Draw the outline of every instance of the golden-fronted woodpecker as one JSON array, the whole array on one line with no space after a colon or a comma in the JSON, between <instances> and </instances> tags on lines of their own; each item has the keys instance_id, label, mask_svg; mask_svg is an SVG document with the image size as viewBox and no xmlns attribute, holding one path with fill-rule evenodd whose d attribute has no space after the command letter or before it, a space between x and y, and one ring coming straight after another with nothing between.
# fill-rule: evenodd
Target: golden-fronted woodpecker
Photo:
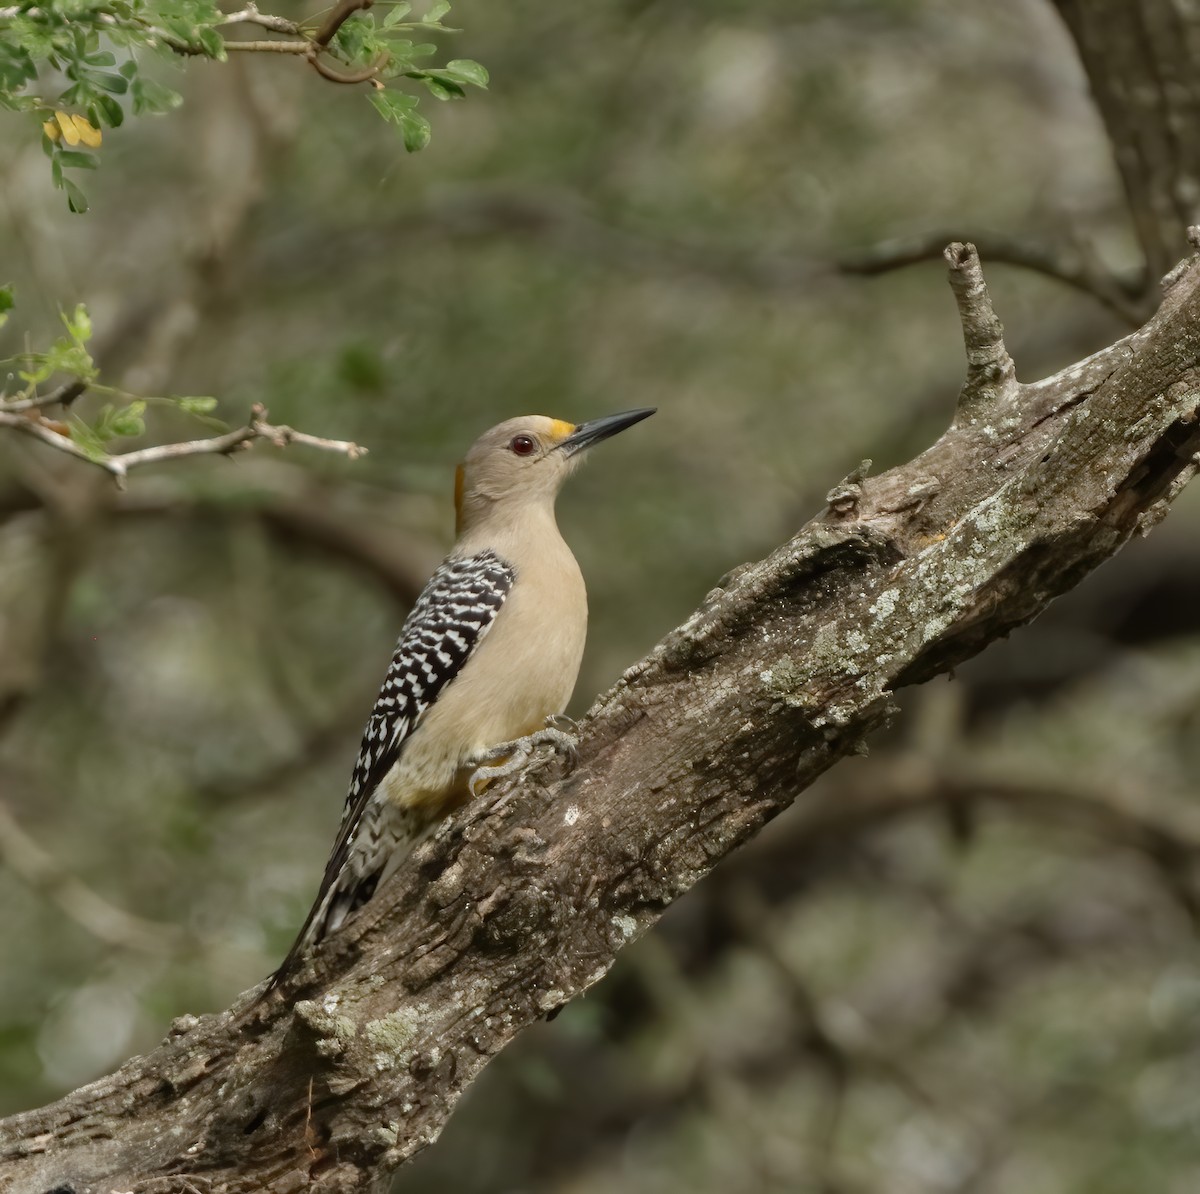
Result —
<instances>
[{"instance_id":1,"label":"golden-fronted woodpecker","mask_svg":"<svg viewBox=\"0 0 1200 1194\"><path fill-rule=\"evenodd\" d=\"M456 472L457 539L453 550L433 574L405 622L362 740L338 832L315 902L293 946L271 983L275 986L305 949L334 930L389 876L422 833L477 791L481 783L513 770L541 745L572 746L571 736L553 725L572 696L588 629L586 590L577 562L558 531L554 510L555 497L586 449L655 413L641 408L576 425L542 416L519 417L497 425L477 440Z\"/></svg>"}]
</instances>

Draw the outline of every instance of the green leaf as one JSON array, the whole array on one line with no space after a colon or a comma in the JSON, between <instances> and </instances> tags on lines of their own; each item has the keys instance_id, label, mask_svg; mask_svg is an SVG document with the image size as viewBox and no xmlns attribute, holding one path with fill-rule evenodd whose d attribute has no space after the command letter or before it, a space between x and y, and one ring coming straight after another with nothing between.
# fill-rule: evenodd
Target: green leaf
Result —
<instances>
[{"instance_id":1,"label":"green leaf","mask_svg":"<svg viewBox=\"0 0 1200 1194\"><path fill-rule=\"evenodd\" d=\"M178 397L175 401L181 410L188 414L199 415L209 413L215 409L218 401L215 397L200 396Z\"/></svg>"},{"instance_id":2,"label":"green leaf","mask_svg":"<svg viewBox=\"0 0 1200 1194\"><path fill-rule=\"evenodd\" d=\"M408 112L416 107L418 101L411 96L382 89L373 89L367 94L371 103L388 123L400 126Z\"/></svg>"},{"instance_id":3,"label":"green leaf","mask_svg":"<svg viewBox=\"0 0 1200 1194\"><path fill-rule=\"evenodd\" d=\"M457 59L449 61L442 69L442 73L459 83L469 84L482 89L487 89L490 79L488 71L479 63L473 60L465 59Z\"/></svg>"},{"instance_id":4,"label":"green leaf","mask_svg":"<svg viewBox=\"0 0 1200 1194\"><path fill-rule=\"evenodd\" d=\"M81 342L73 337L62 337L55 341L47 352L24 354L21 359L27 363L27 369L19 374L27 381L37 384L57 373L64 373L89 381L95 378L97 371L93 360Z\"/></svg>"},{"instance_id":5,"label":"green leaf","mask_svg":"<svg viewBox=\"0 0 1200 1194\"><path fill-rule=\"evenodd\" d=\"M152 80L140 76L133 81L132 90L135 114L159 114L167 112L179 106L182 102L182 97L179 93Z\"/></svg>"},{"instance_id":6,"label":"green leaf","mask_svg":"<svg viewBox=\"0 0 1200 1194\"><path fill-rule=\"evenodd\" d=\"M3 327L8 318L8 313L12 310L15 305L15 294L13 286L11 285L0 286L0 327Z\"/></svg>"},{"instance_id":7,"label":"green leaf","mask_svg":"<svg viewBox=\"0 0 1200 1194\"><path fill-rule=\"evenodd\" d=\"M68 333L75 342L81 344L91 339L93 331L89 314L85 305L81 303L77 305L73 313L69 317L66 312L60 312L61 319Z\"/></svg>"},{"instance_id":8,"label":"green leaf","mask_svg":"<svg viewBox=\"0 0 1200 1194\"><path fill-rule=\"evenodd\" d=\"M200 28L197 32L197 40L208 56L217 61L225 61L227 57L224 40L216 30L211 28Z\"/></svg>"},{"instance_id":9,"label":"green leaf","mask_svg":"<svg viewBox=\"0 0 1200 1194\"><path fill-rule=\"evenodd\" d=\"M398 23L411 12L411 4L406 2L395 3L381 24L383 28L390 28Z\"/></svg>"},{"instance_id":10,"label":"green leaf","mask_svg":"<svg viewBox=\"0 0 1200 1194\"><path fill-rule=\"evenodd\" d=\"M67 196L69 209L75 214L85 214L88 209L88 202L82 190L73 181L63 178L62 186Z\"/></svg>"},{"instance_id":11,"label":"green leaf","mask_svg":"<svg viewBox=\"0 0 1200 1194\"><path fill-rule=\"evenodd\" d=\"M20 90L27 82L37 78L37 67L27 48L10 42L6 39L0 39L0 91L11 93Z\"/></svg>"},{"instance_id":12,"label":"green leaf","mask_svg":"<svg viewBox=\"0 0 1200 1194\"><path fill-rule=\"evenodd\" d=\"M89 107L89 118L94 126L99 128L102 122L114 128L121 126L124 120L124 111L120 103L108 95L100 95L94 104Z\"/></svg>"},{"instance_id":13,"label":"green leaf","mask_svg":"<svg viewBox=\"0 0 1200 1194\"><path fill-rule=\"evenodd\" d=\"M114 94L125 94L128 89L128 80L123 76L117 73L102 72L91 74L91 80L99 87L105 91Z\"/></svg>"},{"instance_id":14,"label":"green leaf","mask_svg":"<svg viewBox=\"0 0 1200 1194\"><path fill-rule=\"evenodd\" d=\"M92 460L102 460L107 454L103 441L87 423L77 417L72 416L69 422L70 439Z\"/></svg>"},{"instance_id":15,"label":"green leaf","mask_svg":"<svg viewBox=\"0 0 1200 1194\"><path fill-rule=\"evenodd\" d=\"M106 429L110 437L135 437L145 433L144 413L146 408L146 401L136 400L129 403L126 407L114 410L104 408L109 412L106 421Z\"/></svg>"},{"instance_id":16,"label":"green leaf","mask_svg":"<svg viewBox=\"0 0 1200 1194\"><path fill-rule=\"evenodd\" d=\"M62 167L73 168L96 169L99 163L94 155L76 150L61 150L58 155L58 160Z\"/></svg>"},{"instance_id":17,"label":"green leaf","mask_svg":"<svg viewBox=\"0 0 1200 1194\"><path fill-rule=\"evenodd\" d=\"M431 127L428 121L414 108L403 117L401 125L405 147L408 152L416 152L424 148L429 142L431 135Z\"/></svg>"},{"instance_id":18,"label":"green leaf","mask_svg":"<svg viewBox=\"0 0 1200 1194\"><path fill-rule=\"evenodd\" d=\"M422 19L423 23L429 25L440 23L442 17L446 15L451 9L451 4L446 0L440 0L433 4Z\"/></svg>"},{"instance_id":19,"label":"green leaf","mask_svg":"<svg viewBox=\"0 0 1200 1194\"><path fill-rule=\"evenodd\" d=\"M382 47L376 35L374 18L373 14L360 12L355 14L341 25L332 43L350 62L366 61L379 52Z\"/></svg>"},{"instance_id":20,"label":"green leaf","mask_svg":"<svg viewBox=\"0 0 1200 1194\"><path fill-rule=\"evenodd\" d=\"M431 132L429 122L416 111L417 101L414 97L387 90L373 89L369 95L370 101L389 123L396 125L401 131L406 149L410 152L417 152L428 144Z\"/></svg>"},{"instance_id":21,"label":"green leaf","mask_svg":"<svg viewBox=\"0 0 1200 1194\"><path fill-rule=\"evenodd\" d=\"M465 97L465 92L459 84L445 77L439 77L439 72L431 71L429 72L409 72L410 77L419 78L433 95L440 100L445 101Z\"/></svg>"}]
</instances>

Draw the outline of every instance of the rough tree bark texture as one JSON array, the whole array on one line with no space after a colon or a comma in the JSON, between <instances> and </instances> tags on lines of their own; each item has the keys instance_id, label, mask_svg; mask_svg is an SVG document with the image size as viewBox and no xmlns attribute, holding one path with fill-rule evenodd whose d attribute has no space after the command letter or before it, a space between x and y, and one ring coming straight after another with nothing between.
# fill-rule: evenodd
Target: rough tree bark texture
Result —
<instances>
[{"instance_id":1,"label":"rough tree bark texture","mask_svg":"<svg viewBox=\"0 0 1200 1194\"><path fill-rule=\"evenodd\" d=\"M937 675L1028 620L1162 514L1200 462L1200 267L1181 270L1159 313L1135 334L1043 383L1018 384L972 247L955 244L946 252L967 346L968 374L950 430L920 458L873 480L854 474L830 493L830 509L767 559L740 571L598 702L585 721L577 767L551 760L451 819L293 985L284 1001L255 1007L247 996L225 1014L176 1021L162 1047L53 1105L0 1124L0 1188L22 1194L182 1191L225 1192L377 1189L395 1167L434 1139L464 1089L515 1034L602 978L621 947L636 938L719 860L797 798L814 778L888 719L894 689Z\"/></svg>"}]
</instances>

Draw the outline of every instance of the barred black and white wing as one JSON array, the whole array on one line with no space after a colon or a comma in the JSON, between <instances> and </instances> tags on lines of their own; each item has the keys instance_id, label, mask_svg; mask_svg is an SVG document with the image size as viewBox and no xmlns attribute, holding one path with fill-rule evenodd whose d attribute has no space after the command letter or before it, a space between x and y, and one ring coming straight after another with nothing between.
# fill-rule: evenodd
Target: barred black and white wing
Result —
<instances>
[{"instance_id":1,"label":"barred black and white wing","mask_svg":"<svg viewBox=\"0 0 1200 1194\"><path fill-rule=\"evenodd\" d=\"M433 574L404 624L388 670L369 719L354 768L339 831L314 906L273 982L282 977L303 948L335 927L346 912L368 899L379 872L347 873L359 831L371 828L363 823L381 783L399 758L405 743L444 688L459 673L490 629L515 580L514 568L489 549L471 556L446 559Z\"/></svg>"}]
</instances>

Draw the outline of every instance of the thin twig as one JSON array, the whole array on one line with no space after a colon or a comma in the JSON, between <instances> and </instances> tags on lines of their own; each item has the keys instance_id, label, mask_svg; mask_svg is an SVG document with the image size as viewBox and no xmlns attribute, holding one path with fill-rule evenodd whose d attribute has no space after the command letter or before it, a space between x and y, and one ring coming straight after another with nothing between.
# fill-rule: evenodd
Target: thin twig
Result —
<instances>
[{"instance_id":1,"label":"thin twig","mask_svg":"<svg viewBox=\"0 0 1200 1194\"><path fill-rule=\"evenodd\" d=\"M77 378L44 395L10 401L0 400L0 411L13 413L42 408L60 403L64 406L68 406L90 388L87 382Z\"/></svg>"},{"instance_id":2,"label":"thin twig","mask_svg":"<svg viewBox=\"0 0 1200 1194\"><path fill-rule=\"evenodd\" d=\"M309 60L314 69L324 78L330 81L341 84L355 84L369 81L374 78L390 59L390 55L384 54L371 66L354 72L343 72L331 67L322 60L317 52L312 51L309 56Z\"/></svg>"},{"instance_id":3,"label":"thin twig","mask_svg":"<svg viewBox=\"0 0 1200 1194\"><path fill-rule=\"evenodd\" d=\"M147 465L189 456L208 454L229 454L256 440L264 439L278 447L299 444L328 451L339 452L354 460L368 451L356 443L314 436L283 425L277 426L266 422L267 410L260 404L255 404L246 425L218 436L203 439L165 444L115 455L89 455L68 437L24 416L0 411L0 427L6 426L32 436L58 450L101 467L114 476L120 486L129 470Z\"/></svg>"},{"instance_id":4,"label":"thin twig","mask_svg":"<svg viewBox=\"0 0 1200 1194\"><path fill-rule=\"evenodd\" d=\"M1028 269L1065 284L1094 298L1131 326L1141 325L1148 313L1145 306L1145 281L1141 271L1122 275L1109 271L1082 250L1075 260L1051 247L991 233L982 233L972 237L981 255L990 261ZM876 276L900 268L938 259L949 237L942 231L912 237L889 240L863 250L843 255L837 263L841 272L864 276Z\"/></svg>"},{"instance_id":5,"label":"thin twig","mask_svg":"<svg viewBox=\"0 0 1200 1194\"><path fill-rule=\"evenodd\" d=\"M291 35L299 40L253 40L247 41L227 40L225 46L228 51L274 53L304 55L317 73L327 80L341 84L352 85L372 80L391 58L385 52L373 65L350 72L343 71L323 61L322 56L339 29L354 13L371 7L375 0L341 0L315 34L307 35L299 24L284 19L262 14L254 3L222 20L221 25L240 23L254 24L266 29Z\"/></svg>"},{"instance_id":6,"label":"thin twig","mask_svg":"<svg viewBox=\"0 0 1200 1194\"><path fill-rule=\"evenodd\" d=\"M243 9L225 16L218 24L224 26L239 24L252 24L271 31L297 36L303 35L301 27L297 22L284 18L260 12L256 4L251 1Z\"/></svg>"},{"instance_id":7,"label":"thin twig","mask_svg":"<svg viewBox=\"0 0 1200 1194\"><path fill-rule=\"evenodd\" d=\"M375 0L340 0L324 23L313 37L313 42L323 48L327 46L341 27L355 12L371 8Z\"/></svg>"},{"instance_id":8,"label":"thin twig","mask_svg":"<svg viewBox=\"0 0 1200 1194\"><path fill-rule=\"evenodd\" d=\"M307 40L292 41L272 40L259 40L247 41L225 40L225 51L258 52L302 55L310 53L313 45Z\"/></svg>"},{"instance_id":9,"label":"thin twig","mask_svg":"<svg viewBox=\"0 0 1200 1194\"><path fill-rule=\"evenodd\" d=\"M52 430L42 422L27 417L23 414L12 414L5 410L0 410L0 427L7 427L38 439L52 447L83 460L95 463L104 463L90 456L75 444L71 439ZM115 474L118 470L108 469Z\"/></svg>"}]
</instances>

